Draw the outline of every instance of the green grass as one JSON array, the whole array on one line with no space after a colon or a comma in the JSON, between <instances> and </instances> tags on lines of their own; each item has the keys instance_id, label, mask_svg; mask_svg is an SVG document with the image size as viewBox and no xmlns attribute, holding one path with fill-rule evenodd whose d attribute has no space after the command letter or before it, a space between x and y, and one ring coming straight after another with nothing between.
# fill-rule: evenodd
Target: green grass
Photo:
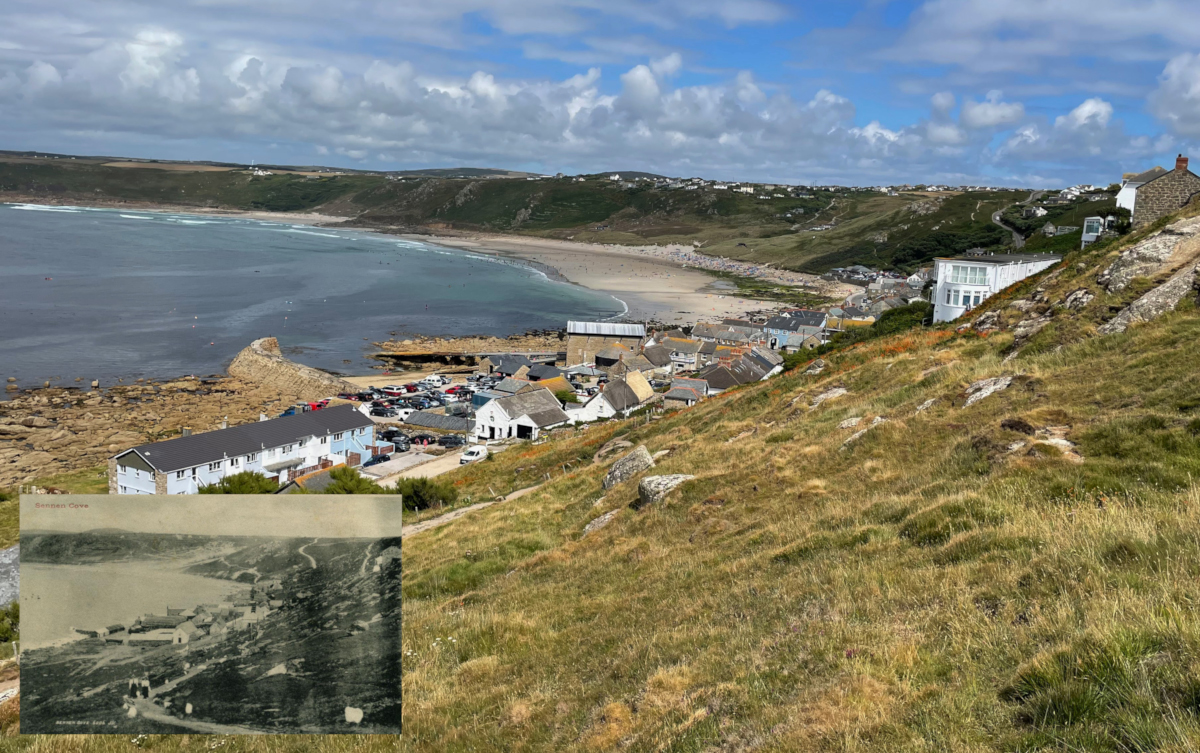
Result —
<instances>
[{"instance_id":1,"label":"green grass","mask_svg":"<svg viewBox=\"0 0 1200 753\"><path fill-rule=\"evenodd\" d=\"M106 494L108 490L108 481L107 468L103 465L72 472L52 475L35 479L29 485L45 488L56 488L72 494Z\"/></svg>"}]
</instances>

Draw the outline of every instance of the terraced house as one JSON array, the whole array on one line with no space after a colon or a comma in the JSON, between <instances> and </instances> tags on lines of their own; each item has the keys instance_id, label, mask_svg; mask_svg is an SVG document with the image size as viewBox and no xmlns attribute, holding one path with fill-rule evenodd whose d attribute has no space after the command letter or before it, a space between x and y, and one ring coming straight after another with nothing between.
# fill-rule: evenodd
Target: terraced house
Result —
<instances>
[{"instance_id":1,"label":"terraced house","mask_svg":"<svg viewBox=\"0 0 1200 753\"><path fill-rule=\"evenodd\" d=\"M356 466L376 452L374 423L353 405L339 405L321 410L191 435L135 447L117 454L109 460L109 494L196 494L201 487L219 482L223 477L245 471L253 471L285 483L295 476L317 469L341 464Z\"/></svg>"}]
</instances>

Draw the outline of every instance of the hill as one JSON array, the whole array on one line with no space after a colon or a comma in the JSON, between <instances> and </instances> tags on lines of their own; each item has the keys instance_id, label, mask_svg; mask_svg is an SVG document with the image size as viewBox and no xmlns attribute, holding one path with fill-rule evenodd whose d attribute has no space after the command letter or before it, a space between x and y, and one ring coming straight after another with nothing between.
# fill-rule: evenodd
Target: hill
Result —
<instances>
[{"instance_id":1,"label":"hill","mask_svg":"<svg viewBox=\"0 0 1200 753\"><path fill-rule=\"evenodd\" d=\"M622 182L601 174L581 181L571 178L528 179L526 174L471 168L377 173L270 167L270 175L255 174L243 166L113 161L106 158L44 158L10 153L0 156L0 200L117 205L135 204L268 211L309 211L353 219L346 225L405 232L479 231L523 234L621 245L670 244L696 245L714 255L815 273L856 263L911 271L936 255L957 253L973 247L997 247L1009 241L1008 233L991 222L991 214L1028 198L1025 191L914 193L891 196L868 190L761 189L756 196L708 185L689 189L648 173L622 173Z\"/></svg>"},{"instance_id":2,"label":"hill","mask_svg":"<svg viewBox=\"0 0 1200 753\"><path fill-rule=\"evenodd\" d=\"M1200 744L1197 669L1200 664L1200 585L1200 403L1194 387L1200 356L1198 206L1178 218L1068 256L1063 264L985 302L968 323L912 330L859 343L760 384L737 389L660 418L610 422L569 438L504 453L446 476L467 496L485 499L552 478L536 491L404 539L404 747L419 750L1192 750ZM600 483L614 457L593 463L597 451L615 438L662 453L654 469L605 491ZM694 475L662 502L635 510L638 479L647 473ZM587 524L606 516L608 524L586 533Z\"/></svg>"}]
</instances>

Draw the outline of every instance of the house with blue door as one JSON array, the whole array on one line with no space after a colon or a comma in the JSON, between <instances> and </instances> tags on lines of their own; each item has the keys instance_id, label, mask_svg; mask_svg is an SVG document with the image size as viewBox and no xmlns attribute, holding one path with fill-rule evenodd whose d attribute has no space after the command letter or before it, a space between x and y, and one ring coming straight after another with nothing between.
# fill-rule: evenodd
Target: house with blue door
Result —
<instances>
[{"instance_id":1,"label":"house with blue door","mask_svg":"<svg viewBox=\"0 0 1200 753\"><path fill-rule=\"evenodd\" d=\"M800 334L806 337L815 335L819 336L823 335L828 319L827 313L822 311L796 309L782 312L768 320L763 327L768 339L768 347L773 350L779 350L785 346L790 336Z\"/></svg>"},{"instance_id":2,"label":"house with blue door","mask_svg":"<svg viewBox=\"0 0 1200 753\"><path fill-rule=\"evenodd\" d=\"M285 484L295 476L340 464L357 467L365 459L388 448L376 443L373 421L352 405L337 405L320 410L161 441L128 449L109 459L109 494L196 494L201 487L219 482L223 477L246 471L254 471Z\"/></svg>"}]
</instances>

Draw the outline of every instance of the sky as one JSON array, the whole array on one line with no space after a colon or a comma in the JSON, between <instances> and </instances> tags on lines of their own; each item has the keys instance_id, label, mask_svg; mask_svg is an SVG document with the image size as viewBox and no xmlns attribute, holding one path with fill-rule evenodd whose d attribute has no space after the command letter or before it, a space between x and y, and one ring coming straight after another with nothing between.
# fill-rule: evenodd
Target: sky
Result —
<instances>
[{"instance_id":1,"label":"sky","mask_svg":"<svg viewBox=\"0 0 1200 753\"><path fill-rule=\"evenodd\" d=\"M973 0L781 2L777 0L270 0L228 0L5 0L0 36L0 149L158 158L337 166L381 170L468 166L569 174L638 169L672 176L808 184L962 183L1044 187L1119 182L1122 173L1172 165L1200 140L1200 3L1190 0Z\"/></svg>"}]
</instances>

